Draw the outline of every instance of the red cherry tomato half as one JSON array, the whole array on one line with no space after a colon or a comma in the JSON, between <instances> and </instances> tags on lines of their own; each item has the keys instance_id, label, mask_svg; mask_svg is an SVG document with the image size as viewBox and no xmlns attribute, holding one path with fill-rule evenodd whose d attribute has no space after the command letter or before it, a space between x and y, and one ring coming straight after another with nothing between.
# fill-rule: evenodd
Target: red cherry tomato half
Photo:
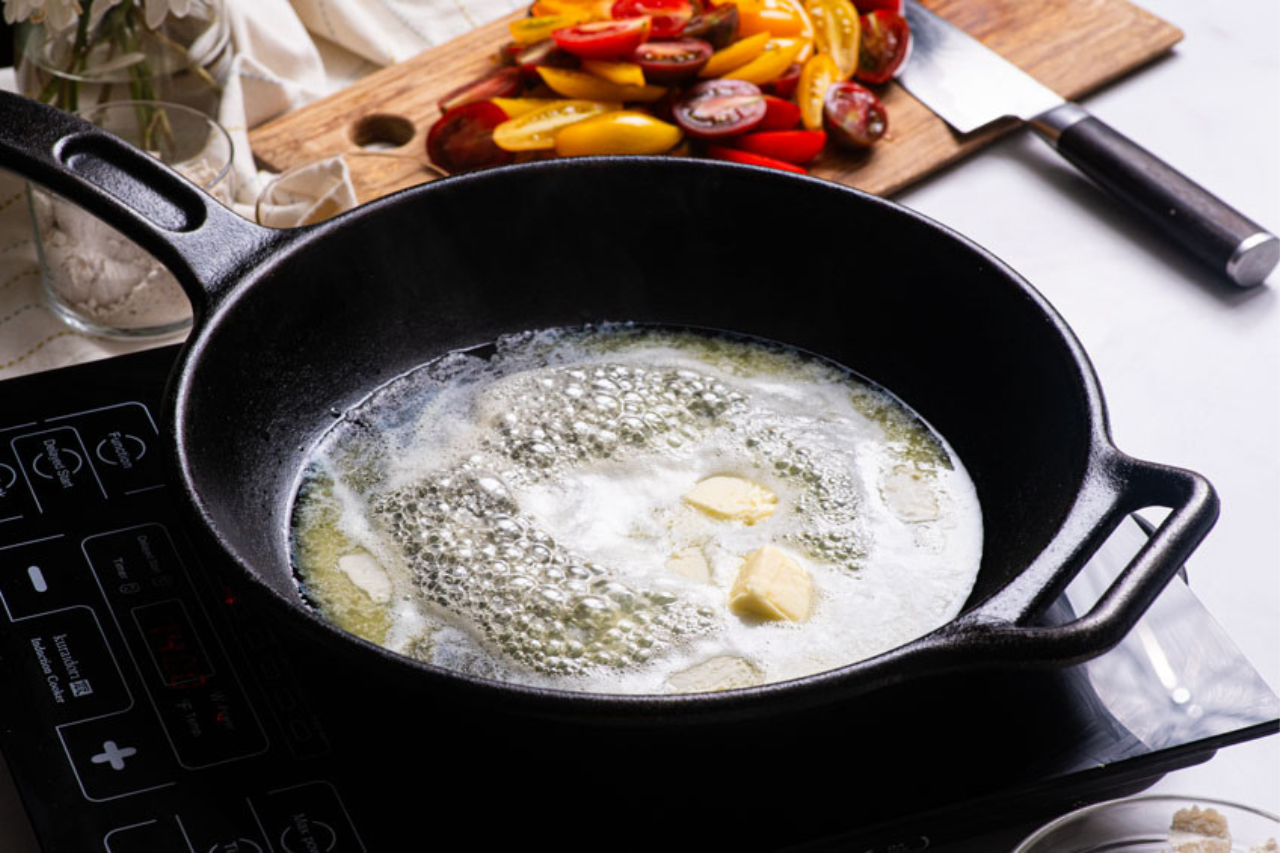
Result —
<instances>
[{"instance_id":1,"label":"red cherry tomato half","mask_svg":"<svg viewBox=\"0 0 1280 853\"><path fill-rule=\"evenodd\" d=\"M723 49L736 40L739 23L739 13L736 5L730 2L715 8L710 8L702 14L695 16L685 27L682 34L686 37L700 39L708 42L717 50Z\"/></svg>"},{"instance_id":2,"label":"red cherry tomato half","mask_svg":"<svg viewBox=\"0 0 1280 853\"><path fill-rule=\"evenodd\" d=\"M766 84L763 90L780 98L789 99L794 95L799 82L803 66L799 62L790 64L781 76Z\"/></svg>"},{"instance_id":3,"label":"red cherry tomato half","mask_svg":"<svg viewBox=\"0 0 1280 853\"><path fill-rule=\"evenodd\" d=\"M824 126L837 145L848 148L863 148L871 145L883 136L888 126L887 114L882 103L871 91L856 82L846 81L832 84L826 91L823 103Z\"/></svg>"},{"instance_id":4,"label":"red cherry tomato half","mask_svg":"<svg viewBox=\"0 0 1280 853\"><path fill-rule=\"evenodd\" d=\"M468 103L499 97L515 97L523 91L523 76L519 68L508 67L501 69L458 88L443 97L438 103L441 114Z\"/></svg>"},{"instance_id":5,"label":"red cherry tomato half","mask_svg":"<svg viewBox=\"0 0 1280 853\"><path fill-rule=\"evenodd\" d=\"M793 102L773 95L765 94L764 98L766 106L766 113L764 118L757 127L756 131L769 131L790 130L796 128L801 120L800 107Z\"/></svg>"},{"instance_id":6,"label":"red cherry tomato half","mask_svg":"<svg viewBox=\"0 0 1280 853\"><path fill-rule=\"evenodd\" d=\"M556 30L552 33L553 40L560 48L581 58L606 60L617 59L629 55L649 37L651 24L648 16L622 20L590 22Z\"/></svg>"},{"instance_id":7,"label":"red cherry tomato half","mask_svg":"<svg viewBox=\"0 0 1280 853\"><path fill-rule=\"evenodd\" d=\"M891 11L880 10L861 16L861 35L856 80L874 84L885 83L892 78L907 56L910 42L910 32L908 23L902 15Z\"/></svg>"},{"instance_id":8,"label":"red cherry tomato half","mask_svg":"<svg viewBox=\"0 0 1280 853\"><path fill-rule=\"evenodd\" d=\"M688 38L666 41L649 41L643 44L632 53L630 61L639 65L643 71L646 82L664 86L674 85L694 77L704 67L714 51L709 42Z\"/></svg>"},{"instance_id":9,"label":"red cherry tomato half","mask_svg":"<svg viewBox=\"0 0 1280 853\"><path fill-rule=\"evenodd\" d=\"M885 10L898 14L902 14L903 6L903 0L860 0L854 4L860 14L867 14L879 10Z\"/></svg>"},{"instance_id":10,"label":"red cherry tomato half","mask_svg":"<svg viewBox=\"0 0 1280 853\"><path fill-rule=\"evenodd\" d=\"M715 140L753 130L763 119L767 109L762 93L756 85L745 81L732 79L716 79L702 82L690 88L673 106L673 118L691 137Z\"/></svg>"},{"instance_id":11,"label":"red cherry tomato half","mask_svg":"<svg viewBox=\"0 0 1280 853\"><path fill-rule=\"evenodd\" d=\"M681 34L694 14L694 8L690 0L616 0L611 9L611 16L615 19L626 19L644 16L651 17L651 30L650 37L656 39L673 38Z\"/></svg>"},{"instance_id":12,"label":"red cherry tomato half","mask_svg":"<svg viewBox=\"0 0 1280 853\"><path fill-rule=\"evenodd\" d=\"M707 149L708 155L713 159L771 168L802 174L808 174L805 169L797 165L765 156L745 151L710 144Z\"/></svg>"},{"instance_id":13,"label":"red cherry tomato half","mask_svg":"<svg viewBox=\"0 0 1280 853\"><path fill-rule=\"evenodd\" d=\"M451 109L435 122L428 134L426 144L428 156L432 163L451 174L502 165L514 161L515 153L498 148L492 137L493 129L509 119L505 112L490 101L476 101Z\"/></svg>"},{"instance_id":14,"label":"red cherry tomato half","mask_svg":"<svg viewBox=\"0 0 1280 853\"><path fill-rule=\"evenodd\" d=\"M799 165L803 165L815 159L821 152L826 144L827 134L823 131L795 130L782 130L778 131L757 131L743 135L732 141L732 146L743 151Z\"/></svg>"}]
</instances>

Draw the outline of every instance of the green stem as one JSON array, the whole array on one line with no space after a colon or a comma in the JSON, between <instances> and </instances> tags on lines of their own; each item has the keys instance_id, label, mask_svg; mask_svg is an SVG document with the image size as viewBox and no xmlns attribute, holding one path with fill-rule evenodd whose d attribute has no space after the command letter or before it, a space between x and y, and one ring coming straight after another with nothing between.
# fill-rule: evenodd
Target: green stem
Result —
<instances>
[{"instance_id":1,"label":"green stem","mask_svg":"<svg viewBox=\"0 0 1280 853\"><path fill-rule=\"evenodd\" d=\"M210 87L215 92L221 92L221 86L203 66L193 60L188 47L176 42L160 31L155 31L153 35L157 40L185 58L184 66L191 71Z\"/></svg>"}]
</instances>

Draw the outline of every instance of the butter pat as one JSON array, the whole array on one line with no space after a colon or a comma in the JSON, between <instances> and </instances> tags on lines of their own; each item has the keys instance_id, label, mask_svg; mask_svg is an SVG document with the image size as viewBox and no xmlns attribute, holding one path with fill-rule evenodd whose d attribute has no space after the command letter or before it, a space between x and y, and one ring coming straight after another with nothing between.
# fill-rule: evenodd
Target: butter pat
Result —
<instances>
[{"instance_id":1,"label":"butter pat","mask_svg":"<svg viewBox=\"0 0 1280 853\"><path fill-rule=\"evenodd\" d=\"M740 477L725 475L716 475L700 481L695 487L683 496L684 500L693 506L714 517L742 521L749 525L754 524L773 515L778 500L776 495L767 488Z\"/></svg>"},{"instance_id":2,"label":"butter pat","mask_svg":"<svg viewBox=\"0 0 1280 853\"><path fill-rule=\"evenodd\" d=\"M344 574L375 603L383 604L390 601L392 594L392 582L382 567L368 552L359 551L338 557L337 568Z\"/></svg>"},{"instance_id":3,"label":"butter pat","mask_svg":"<svg viewBox=\"0 0 1280 853\"><path fill-rule=\"evenodd\" d=\"M736 614L753 616L767 620L805 621L810 614L812 601L812 586L809 574L794 560L773 545L765 545L747 557L729 594L730 607Z\"/></svg>"},{"instance_id":4,"label":"butter pat","mask_svg":"<svg viewBox=\"0 0 1280 853\"><path fill-rule=\"evenodd\" d=\"M754 686L764 682L763 674L747 660L732 656L716 656L672 675L667 684L672 691L683 693L712 692Z\"/></svg>"},{"instance_id":5,"label":"butter pat","mask_svg":"<svg viewBox=\"0 0 1280 853\"><path fill-rule=\"evenodd\" d=\"M891 511L901 520L909 523L933 521L939 517L940 512L937 498L926 477L920 472L905 466L897 466L882 482L881 493Z\"/></svg>"},{"instance_id":6,"label":"butter pat","mask_svg":"<svg viewBox=\"0 0 1280 853\"><path fill-rule=\"evenodd\" d=\"M680 550L671 556L665 564L666 568L689 579L705 583L710 581L711 575L710 567L701 548L693 545Z\"/></svg>"}]
</instances>

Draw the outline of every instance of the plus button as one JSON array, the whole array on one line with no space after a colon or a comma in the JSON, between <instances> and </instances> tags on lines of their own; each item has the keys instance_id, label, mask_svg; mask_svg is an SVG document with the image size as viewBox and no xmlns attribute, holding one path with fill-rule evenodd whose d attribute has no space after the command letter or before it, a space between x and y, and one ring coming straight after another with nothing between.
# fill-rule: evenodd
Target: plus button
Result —
<instances>
[{"instance_id":1,"label":"plus button","mask_svg":"<svg viewBox=\"0 0 1280 853\"><path fill-rule=\"evenodd\" d=\"M113 770L123 770L125 765L124 759L134 756L138 750L131 747L120 748L113 740L103 742L103 753L92 755L90 761L95 764L108 763Z\"/></svg>"}]
</instances>

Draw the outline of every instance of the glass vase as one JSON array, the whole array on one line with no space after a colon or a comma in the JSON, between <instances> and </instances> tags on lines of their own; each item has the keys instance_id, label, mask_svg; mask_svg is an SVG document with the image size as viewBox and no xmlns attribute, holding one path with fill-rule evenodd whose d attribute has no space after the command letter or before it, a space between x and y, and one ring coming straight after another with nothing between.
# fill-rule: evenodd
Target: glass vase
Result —
<instances>
[{"instance_id":1,"label":"glass vase","mask_svg":"<svg viewBox=\"0 0 1280 853\"><path fill-rule=\"evenodd\" d=\"M180 104L216 117L233 52L224 0L192 0L186 15L167 14L154 30L146 24L143 0L124 0L108 10L93 26L88 3L75 24L54 32L46 25L25 22L16 29L15 69L20 93L71 112L83 112L101 103L120 100L161 101Z\"/></svg>"},{"instance_id":2,"label":"glass vase","mask_svg":"<svg viewBox=\"0 0 1280 853\"><path fill-rule=\"evenodd\" d=\"M75 329L97 336L126 339L165 338L186 332L192 321L192 305L172 274L133 241L88 212L35 185L29 185L29 202L45 294L51 311ZM216 121L198 111L179 105L154 101L106 102L81 113L83 117L123 140L146 151L185 176L223 204L230 205L234 196L233 143L228 133Z\"/></svg>"}]
</instances>

